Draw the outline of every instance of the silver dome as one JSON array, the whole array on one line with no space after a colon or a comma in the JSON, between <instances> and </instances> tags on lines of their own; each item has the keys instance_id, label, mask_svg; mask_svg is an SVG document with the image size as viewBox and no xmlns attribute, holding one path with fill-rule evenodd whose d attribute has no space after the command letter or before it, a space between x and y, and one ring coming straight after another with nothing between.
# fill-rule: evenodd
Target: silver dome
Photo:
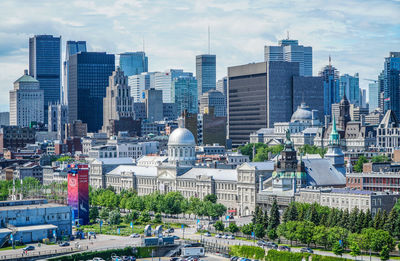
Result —
<instances>
[{"instance_id":1,"label":"silver dome","mask_svg":"<svg viewBox=\"0 0 400 261\"><path fill-rule=\"evenodd\" d=\"M307 121L311 121L312 119L312 112L309 106L308 106L304 103L303 102L293 114L291 118L291 122L292 122L301 121L299 122Z\"/></svg>"},{"instance_id":2,"label":"silver dome","mask_svg":"<svg viewBox=\"0 0 400 261\"><path fill-rule=\"evenodd\" d=\"M176 129L170 134L168 142L168 145L190 145L195 146L195 140L193 135L188 129L179 127L179 128Z\"/></svg>"}]
</instances>

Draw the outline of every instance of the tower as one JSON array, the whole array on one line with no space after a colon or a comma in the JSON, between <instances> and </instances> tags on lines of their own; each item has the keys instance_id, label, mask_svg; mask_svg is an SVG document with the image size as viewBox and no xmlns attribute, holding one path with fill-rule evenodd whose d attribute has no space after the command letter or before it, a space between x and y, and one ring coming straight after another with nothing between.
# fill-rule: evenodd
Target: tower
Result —
<instances>
[{"instance_id":1,"label":"tower","mask_svg":"<svg viewBox=\"0 0 400 261\"><path fill-rule=\"evenodd\" d=\"M345 131L346 129L347 124L350 120L350 104L348 100L347 99L346 94L344 94L342 100L340 101L339 108L339 112L338 125L341 130Z\"/></svg>"},{"instance_id":2,"label":"tower","mask_svg":"<svg viewBox=\"0 0 400 261\"><path fill-rule=\"evenodd\" d=\"M340 137L338 132L337 132L335 116L333 115L332 131L331 132L329 139L328 150L326 154L325 153L325 158L329 159L332 163L333 166L337 168L343 168L345 167L344 160L344 155L340 147Z\"/></svg>"}]
</instances>

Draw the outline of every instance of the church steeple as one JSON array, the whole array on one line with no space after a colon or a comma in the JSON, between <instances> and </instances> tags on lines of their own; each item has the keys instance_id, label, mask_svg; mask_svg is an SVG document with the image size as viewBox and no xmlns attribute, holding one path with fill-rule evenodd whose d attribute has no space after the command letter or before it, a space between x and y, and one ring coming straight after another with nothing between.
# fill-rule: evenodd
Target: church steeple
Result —
<instances>
[{"instance_id":1,"label":"church steeple","mask_svg":"<svg viewBox=\"0 0 400 261\"><path fill-rule=\"evenodd\" d=\"M336 124L335 115L333 115L332 129L329 140L329 145L332 146L332 145L334 146L338 146L339 144L339 138L340 138L336 128Z\"/></svg>"}]
</instances>

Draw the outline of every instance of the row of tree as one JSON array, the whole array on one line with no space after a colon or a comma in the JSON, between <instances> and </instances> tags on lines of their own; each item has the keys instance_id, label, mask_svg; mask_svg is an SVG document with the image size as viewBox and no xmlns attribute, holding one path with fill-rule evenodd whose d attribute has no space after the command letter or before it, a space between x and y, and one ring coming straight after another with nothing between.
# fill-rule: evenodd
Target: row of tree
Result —
<instances>
[{"instance_id":1,"label":"row of tree","mask_svg":"<svg viewBox=\"0 0 400 261\"><path fill-rule=\"evenodd\" d=\"M189 199L184 198L180 192L169 192L165 194L162 194L158 192L143 196L139 196L133 191L123 191L117 195L111 188L107 189L97 189L99 190L90 189L90 205L92 206L101 207L110 210L118 210L122 209L139 212L141 213L146 212L161 213L169 215L176 215L184 213L189 213L204 217L214 218L218 218L224 215L227 209L224 205L217 203L217 196L212 194L208 195L202 200L196 197L192 197Z\"/></svg>"},{"instance_id":2,"label":"row of tree","mask_svg":"<svg viewBox=\"0 0 400 261\"><path fill-rule=\"evenodd\" d=\"M370 162L374 163L389 162L391 161L391 159L385 155L376 155L378 156L374 156L369 160L364 156L360 156L356 162L353 167L354 172L359 172L359 173L363 171L363 164L366 163Z\"/></svg>"}]
</instances>

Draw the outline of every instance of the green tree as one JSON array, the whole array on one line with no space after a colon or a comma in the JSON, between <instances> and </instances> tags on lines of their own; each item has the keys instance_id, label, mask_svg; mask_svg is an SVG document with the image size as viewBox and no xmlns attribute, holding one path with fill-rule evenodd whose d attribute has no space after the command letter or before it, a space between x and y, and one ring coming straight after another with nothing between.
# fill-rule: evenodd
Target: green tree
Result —
<instances>
[{"instance_id":1,"label":"green tree","mask_svg":"<svg viewBox=\"0 0 400 261\"><path fill-rule=\"evenodd\" d=\"M91 223L94 223L99 216L99 211L97 207L91 207L89 210L89 218Z\"/></svg>"},{"instance_id":2,"label":"green tree","mask_svg":"<svg viewBox=\"0 0 400 261\"><path fill-rule=\"evenodd\" d=\"M365 218L363 224L363 228L366 228L373 227L373 221L371 213L369 209L368 208L365 214Z\"/></svg>"},{"instance_id":3,"label":"green tree","mask_svg":"<svg viewBox=\"0 0 400 261\"><path fill-rule=\"evenodd\" d=\"M399 217L398 211L395 209L393 207L389 214L383 227L384 230L389 232L392 236L397 236L398 234L399 227L397 225Z\"/></svg>"},{"instance_id":4,"label":"green tree","mask_svg":"<svg viewBox=\"0 0 400 261\"><path fill-rule=\"evenodd\" d=\"M349 216L349 218L348 225L349 223L348 229L353 233L358 232L358 223L359 211L357 207L353 208Z\"/></svg>"},{"instance_id":5,"label":"green tree","mask_svg":"<svg viewBox=\"0 0 400 261\"><path fill-rule=\"evenodd\" d=\"M151 219L148 211L143 211L140 216L139 219L140 222L143 223L147 223L151 221Z\"/></svg>"},{"instance_id":6,"label":"green tree","mask_svg":"<svg viewBox=\"0 0 400 261\"><path fill-rule=\"evenodd\" d=\"M266 233L266 231L263 225L264 224L256 224L254 228L254 232L256 237L259 238L264 238Z\"/></svg>"},{"instance_id":7,"label":"green tree","mask_svg":"<svg viewBox=\"0 0 400 261\"><path fill-rule=\"evenodd\" d=\"M162 217L160 213L156 213L153 220L154 223L162 223Z\"/></svg>"},{"instance_id":8,"label":"green tree","mask_svg":"<svg viewBox=\"0 0 400 261\"><path fill-rule=\"evenodd\" d=\"M292 221L296 221L298 217L299 213L298 215L297 207L295 202L293 202L289 204L288 208L286 208L283 214L283 222Z\"/></svg>"},{"instance_id":9,"label":"green tree","mask_svg":"<svg viewBox=\"0 0 400 261\"><path fill-rule=\"evenodd\" d=\"M375 229L379 229L382 227L380 227L382 223L382 213L380 209L378 209L378 211L374 217L373 222L373 226Z\"/></svg>"},{"instance_id":10,"label":"green tree","mask_svg":"<svg viewBox=\"0 0 400 261\"><path fill-rule=\"evenodd\" d=\"M121 216L120 212L116 210L112 210L109 214L108 221L111 223L109 224L115 225L119 225L121 222Z\"/></svg>"},{"instance_id":11,"label":"green tree","mask_svg":"<svg viewBox=\"0 0 400 261\"><path fill-rule=\"evenodd\" d=\"M356 257L361 255L361 252L359 247L358 244L354 243L353 242L350 246L350 251L351 249L350 255L354 257L355 259Z\"/></svg>"},{"instance_id":12,"label":"green tree","mask_svg":"<svg viewBox=\"0 0 400 261\"><path fill-rule=\"evenodd\" d=\"M386 162L390 162L390 158L385 155L376 155L378 156L374 156L371 158L371 162L375 163Z\"/></svg>"},{"instance_id":13,"label":"green tree","mask_svg":"<svg viewBox=\"0 0 400 261\"><path fill-rule=\"evenodd\" d=\"M209 194L204 197L204 201L208 201L215 204L217 201L217 196L214 194Z\"/></svg>"},{"instance_id":14,"label":"green tree","mask_svg":"<svg viewBox=\"0 0 400 261\"><path fill-rule=\"evenodd\" d=\"M276 199L275 198L271 207L269 220L269 224L268 229L273 229L277 228L280 223L280 215L279 210Z\"/></svg>"},{"instance_id":15,"label":"green tree","mask_svg":"<svg viewBox=\"0 0 400 261\"><path fill-rule=\"evenodd\" d=\"M312 204L308 209L306 213L306 220L307 220L317 225L319 224L319 220L318 213L316 208L316 204Z\"/></svg>"},{"instance_id":16,"label":"green tree","mask_svg":"<svg viewBox=\"0 0 400 261\"><path fill-rule=\"evenodd\" d=\"M277 234L280 236L285 238L290 241L290 245L292 246L292 242L295 240L297 240L297 234L296 229L298 222L299 221L288 221L288 222L280 224L277 229Z\"/></svg>"},{"instance_id":17,"label":"green tree","mask_svg":"<svg viewBox=\"0 0 400 261\"><path fill-rule=\"evenodd\" d=\"M380 252L381 261L382 260L389 260L390 256L389 253L390 255L390 251L388 246L384 246Z\"/></svg>"},{"instance_id":18,"label":"green tree","mask_svg":"<svg viewBox=\"0 0 400 261\"><path fill-rule=\"evenodd\" d=\"M100 218L103 220L108 220L109 215L110 211L108 209L104 208L102 208L99 213Z\"/></svg>"},{"instance_id":19,"label":"green tree","mask_svg":"<svg viewBox=\"0 0 400 261\"><path fill-rule=\"evenodd\" d=\"M254 230L254 227L252 223L247 224L243 225L241 229L242 233L248 236L250 236Z\"/></svg>"},{"instance_id":20,"label":"green tree","mask_svg":"<svg viewBox=\"0 0 400 261\"><path fill-rule=\"evenodd\" d=\"M327 248L328 242L328 235L329 233L328 228L322 225L318 226L316 226L313 231L312 241L316 244L324 246L325 250Z\"/></svg>"},{"instance_id":21,"label":"green tree","mask_svg":"<svg viewBox=\"0 0 400 261\"><path fill-rule=\"evenodd\" d=\"M229 224L228 228L229 232L233 233L231 234L235 234L239 231L239 227L235 224L237 223L233 223L233 222Z\"/></svg>"},{"instance_id":22,"label":"green tree","mask_svg":"<svg viewBox=\"0 0 400 261\"><path fill-rule=\"evenodd\" d=\"M335 255L342 256L343 252L344 254L344 249L342 245L338 242L334 243L332 250Z\"/></svg>"},{"instance_id":23,"label":"green tree","mask_svg":"<svg viewBox=\"0 0 400 261\"><path fill-rule=\"evenodd\" d=\"M185 199L184 198L180 192L169 192L165 195L162 206L160 213L161 212L168 214L178 214L182 213L182 203Z\"/></svg>"},{"instance_id":24,"label":"green tree","mask_svg":"<svg viewBox=\"0 0 400 261\"><path fill-rule=\"evenodd\" d=\"M217 231L224 231L224 225L222 221L218 220L218 222L217 220L215 224L214 222L214 226Z\"/></svg>"},{"instance_id":25,"label":"green tree","mask_svg":"<svg viewBox=\"0 0 400 261\"><path fill-rule=\"evenodd\" d=\"M309 221L300 221L297 223L296 232L296 237L301 243L306 244L307 244L308 247L312 241L313 237L313 234L315 226L313 222Z\"/></svg>"},{"instance_id":26,"label":"green tree","mask_svg":"<svg viewBox=\"0 0 400 261\"><path fill-rule=\"evenodd\" d=\"M272 230L268 230L267 233L268 238L273 241L277 239L278 237L278 235L276 229L270 229Z\"/></svg>"},{"instance_id":27,"label":"green tree","mask_svg":"<svg viewBox=\"0 0 400 261\"><path fill-rule=\"evenodd\" d=\"M354 172L362 172L363 170L363 164L368 162L367 158L364 156L360 156L353 168Z\"/></svg>"},{"instance_id":28,"label":"green tree","mask_svg":"<svg viewBox=\"0 0 400 261\"><path fill-rule=\"evenodd\" d=\"M357 218L357 225L356 223L357 231L355 232L360 233L361 233L362 229L365 228L364 225L366 217L364 212L362 209L359 213L359 214Z\"/></svg>"},{"instance_id":29,"label":"green tree","mask_svg":"<svg viewBox=\"0 0 400 261\"><path fill-rule=\"evenodd\" d=\"M139 212L135 210L133 210L133 211L125 215L124 218L123 217L125 223L128 223L137 221L139 217Z\"/></svg>"}]
</instances>

